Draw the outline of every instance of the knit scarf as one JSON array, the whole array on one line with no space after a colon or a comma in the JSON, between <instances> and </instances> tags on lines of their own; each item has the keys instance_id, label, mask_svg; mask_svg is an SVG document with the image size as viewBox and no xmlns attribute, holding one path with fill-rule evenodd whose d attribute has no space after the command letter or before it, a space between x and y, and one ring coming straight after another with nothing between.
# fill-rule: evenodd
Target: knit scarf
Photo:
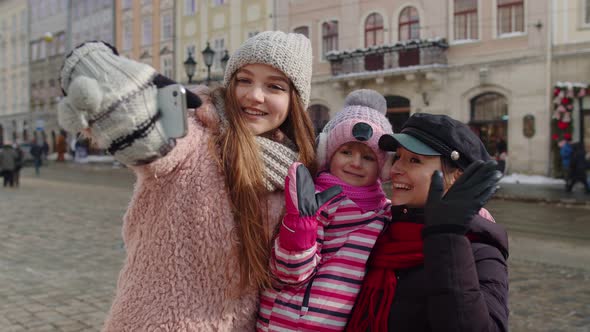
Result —
<instances>
[{"instance_id":1,"label":"knit scarf","mask_svg":"<svg viewBox=\"0 0 590 332\"><path fill-rule=\"evenodd\" d=\"M409 268L422 265L424 260L423 251L423 244L421 233L424 225L411 222L393 222L378 239L368 261L368 271L364 279L362 287L350 320L345 331L367 331L380 332L388 330L388 317L394 297L397 284L395 270Z\"/></svg>"},{"instance_id":2,"label":"knit scarf","mask_svg":"<svg viewBox=\"0 0 590 332\"><path fill-rule=\"evenodd\" d=\"M284 190L284 182L289 168L293 162L297 161L298 153L286 145L261 136L256 136L256 140L259 145L264 167L264 185L269 192L273 192L276 190Z\"/></svg>"},{"instance_id":3,"label":"knit scarf","mask_svg":"<svg viewBox=\"0 0 590 332\"><path fill-rule=\"evenodd\" d=\"M366 186L353 186L344 182L337 177L326 171L324 171L318 175L315 182L317 190L323 191L333 186L338 185L342 188L344 194L355 203L364 211L376 211L383 208L387 201L385 194L381 186L381 181L377 180L375 184Z\"/></svg>"}]
</instances>

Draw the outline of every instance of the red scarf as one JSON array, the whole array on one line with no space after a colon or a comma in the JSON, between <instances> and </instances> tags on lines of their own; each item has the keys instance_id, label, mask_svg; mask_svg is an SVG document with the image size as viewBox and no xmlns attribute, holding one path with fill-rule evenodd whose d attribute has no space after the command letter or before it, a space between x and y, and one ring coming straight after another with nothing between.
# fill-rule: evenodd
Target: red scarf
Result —
<instances>
[{"instance_id":1,"label":"red scarf","mask_svg":"<svg viewBox=\"0 0 590 332\"><path fill-rule=\"evenodd\" d=\"M368 271L364 279L362 287L350 320L345 331L367 331L368 327L373 332L388 331L388 317L393 300L397 283L395 270L409 268L422 265L424 260L423 249L423 241L420 233L425 225L409 222L393 222L378 239L373 250L368 262Z\"/></svg>"},{"instance_id":2,"label":"red scarf","mask_svg":"<svg viewBox=\"0 0 590 332\"><path fill-rule=\"evenodd\" d=\"M335 176L328 172L321 172L317 177L315 182L316 188L321 191L325 190L333 186L338 185L342 188L343 193L359 207L365 212L368 211L377 211L383 208L387 202L387 198L382 188L380 180L377 180L374 184L366 186L354 186L346 183Z\"/></svg>"}]
</instances>

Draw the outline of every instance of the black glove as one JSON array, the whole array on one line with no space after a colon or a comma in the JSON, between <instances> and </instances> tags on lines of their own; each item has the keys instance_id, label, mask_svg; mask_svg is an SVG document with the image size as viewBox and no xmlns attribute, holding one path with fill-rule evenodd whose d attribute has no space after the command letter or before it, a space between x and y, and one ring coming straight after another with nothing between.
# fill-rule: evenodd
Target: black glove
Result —
<instances>
[{"instance_id":1,"label":"black glove","mask_svg":"<svg viewBox=\"0 0 590 332\"><path fill-rule=\"evenodd\" d=\"M492 160L487 162L479 161L474 162L466 168L464 173L459 178L449 189L443 197L444 189L442 175L441 171L435 171L432 177L429 193L425 208L425 226L424 235L435 233L458 233L463 234L466 232L468 223L479 211L493 195L497 189L497 184L502 175L497 169L497 162Z\"/></svg>"}]
</instances>

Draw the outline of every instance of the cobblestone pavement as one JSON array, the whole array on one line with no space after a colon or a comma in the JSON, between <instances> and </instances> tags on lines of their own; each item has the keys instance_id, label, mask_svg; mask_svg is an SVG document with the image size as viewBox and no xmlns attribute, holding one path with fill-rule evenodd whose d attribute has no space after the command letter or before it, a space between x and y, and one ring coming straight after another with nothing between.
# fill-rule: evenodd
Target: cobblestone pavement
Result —
<instances>
[{"instance_id":1,"label":"cobblestone pavement","mask_svg":"<svg viewBox=\"0 0 590 332\"><path fill-rule=\"evenodd\" d=\"M131 195L133 178L126 169L112 170L107 168L81 169L69 165L45 167L40 178L33 177L30 169L24 169L20 189L0 188L0 331L99 331L109 307L114 293L117 276L125 255L120 236L122 217ZM511 331L590 331L590 268L581 264L576 267L576 260L562 260L561 256L532 255L535 247L543 247L550 242L547 234L527 235L527 225L534 221L526 221L511 227L515 233L510 238L513 249L510 264L511 287L510 291ZM589 211L538 205L535 212L548 218L559 215L565 220L590 221L581 217ZM531 207L517 203L495 201L489 210L501 221L512 215L526 214ZM566 240L562 243L554 239L550 248L561 248L558 254L565 255L576 247L584 256L590 246L585 236L572 243ZM568 233L558 235L561 239L568 239ZM583 232L585 228L577 228L576 232ZM528 212L530 218L537 218Z\"/></svg>"}]
</instances>

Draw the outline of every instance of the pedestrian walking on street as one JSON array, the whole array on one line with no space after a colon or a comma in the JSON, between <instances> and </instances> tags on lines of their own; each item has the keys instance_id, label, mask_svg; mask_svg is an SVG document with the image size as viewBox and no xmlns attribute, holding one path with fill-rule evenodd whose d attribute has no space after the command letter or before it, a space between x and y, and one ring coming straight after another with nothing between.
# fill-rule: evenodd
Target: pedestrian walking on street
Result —
<instances>
[{"instance_id":1,"label":"pedestrian walking on street","mask_svg":"<svg viewBox=\"0 0 590 332\"><path fill-rule=\"evenodd\" d=\"M22 169L24 161L24 154L22 150L19 145L15 143L14 145L14 149L16 153L15 168L15 169L13 173L13 180L15 187L19 187L20 185L20 170Z\"/></svg>"},{"instance_id":2,"label":"pedestrian walking on street","mask_svg":"<svg viewBox=\"0 0 590 332\"><path fill-rule=\"evenodd\" d=\"M569 139L566 139L559 142L560 155L562 168L564 177L566 184L566 193L570 186L571 178L570 165L572 154L572 146Z\"/></svg>"},{"instance_id":3,"label":"pedestrian walking on street","mask_svg":"<svg viewBox=\"0 0 590 332\"><path fill-rule=\"evenodd\" d=\"M286 212L277 237L273 242L270 268L271 273L283 284L264 290L261 296L257 327L258 331L319 331L330 325L330 331L343 331L345 327L365 273L366 261L377 238L391 215L391 205L383 190L380 176L388 154L377 146L381 135L393 133L390 121L384 116L387 110L386 99L375 90L355 90L346 98L344 107L324 128L320 135L317 154L320 171L314 182L309 172L299 163L292 164L285 186ZM323 283L331 283L333 288L327 289Z\"/></svg>"},{"instance_id":4,"label":"pedestrian walking on street","mask_svg":"<svg viewBox=\"0 0 590 332\"><path fill-rule=\"evenodd\" d=\"M584 185L586 194L590 194L590 186L587 179L587 170L588 168L586 158L586 154L583 142L578 142L573 144L572 143L572 148L571 157L569 163L569 173L570 175L567 184L566 191L571 193L574 186L577 182L581 182Z\"/></svg>"},{"instance_id":5,"label":"pedestrian walking on street","mask_svg":"<svg viewBox=\"0 0 590 332\"><path fill-rule=\"evenodd\" d=\"M35 170L35 174L36 176L40 176L40 169L42 165L42 160L43 150L42 146L39 145L36 138L34 137L33 136L31 143L30 153L33 159L33 162Z\"/></svg>"},{"instance_id":6,"label":"pedestrian walking on street","mask_svg":"<svg viewBox=\"0 0 590 332\"><path fill-rule=\"evenodd\" d=\"M311 42L301 34L266 31L248 39L231 57L226 68L223 86L212 91L201 90L201 99L189 92L186 99L190 109L202 106L195 111L200 120L189 114L187 136L175 141L164 133L157 106L157 88L172 82L147 65L119 56L113 47L99 42L86 43L75 49L67 57L61 72L61 86L66 96L57 107L60 125L72 133L83 131L101 148L107 148L114 157L134 170L138 176L134 194L124 219L123 234L127 256L118 281L117 292L103 331L253 331L255 327L259 290L271 284L268 266L271 233L279 222L284 205L284 179L291 164L297 160L313 171L315 160L313 125L306 111L309 103L312 63Z\"/></svg>"},{"instance_id":7,"label":"pedestrian walking on street","mask_svg":"<svg viewBox=\"0 0 590 332\"><path fill-rule=\"evenodd\" d=\"M16 152L10 143L6 143L2 148L2 150L0 153L0 170L2 174L3 178L3 187L14 187L14 172L16 168L17 160L18 157Z\"/></svg>"},{"instance_id":8,"label":"pedestrian walking on street","mask_svg":"<svg viewBox=\"0 0 590 332\"><path fill-rule=\"evenodd\" d=\"M67 137L66 139L67 134L63 129L57 137L56 142L56 147L57 157L56 161L61 162L65 162L65 154L67 151Z\"/></svg>"},{"instance_id":9,"label":"pedestrian walking on street","mask_svg":"<svg viewBox=\"0 0 590 332\"><path fill-rule=\"evenodd\" d=\"M508 238L503 227L495 223L487 211L482 211L482 207L495 191L502 174L496 169L497 163L490 158L483 144L468 126L447 116L416 112L404 125L400 133L381 137L379 146L383 149L397 152L390 170L392 182L392 222L378 238L368 262L368 270L350 320L347 331L508 331L508 276L506 260L508 256Z\"/></svg>"},{"instance_id":10,"label":"pedestrian walking on street","mask_svg":"<svg viewBox=\"0 0 590 332\"><path fill-rule=\"evenodd\" d=\"M44 138L43 137L43 141L41 145L42 149L42 161L47 161L47 159L49 152L49 145L46 139Z\"/></svg>"}]
</instances>

